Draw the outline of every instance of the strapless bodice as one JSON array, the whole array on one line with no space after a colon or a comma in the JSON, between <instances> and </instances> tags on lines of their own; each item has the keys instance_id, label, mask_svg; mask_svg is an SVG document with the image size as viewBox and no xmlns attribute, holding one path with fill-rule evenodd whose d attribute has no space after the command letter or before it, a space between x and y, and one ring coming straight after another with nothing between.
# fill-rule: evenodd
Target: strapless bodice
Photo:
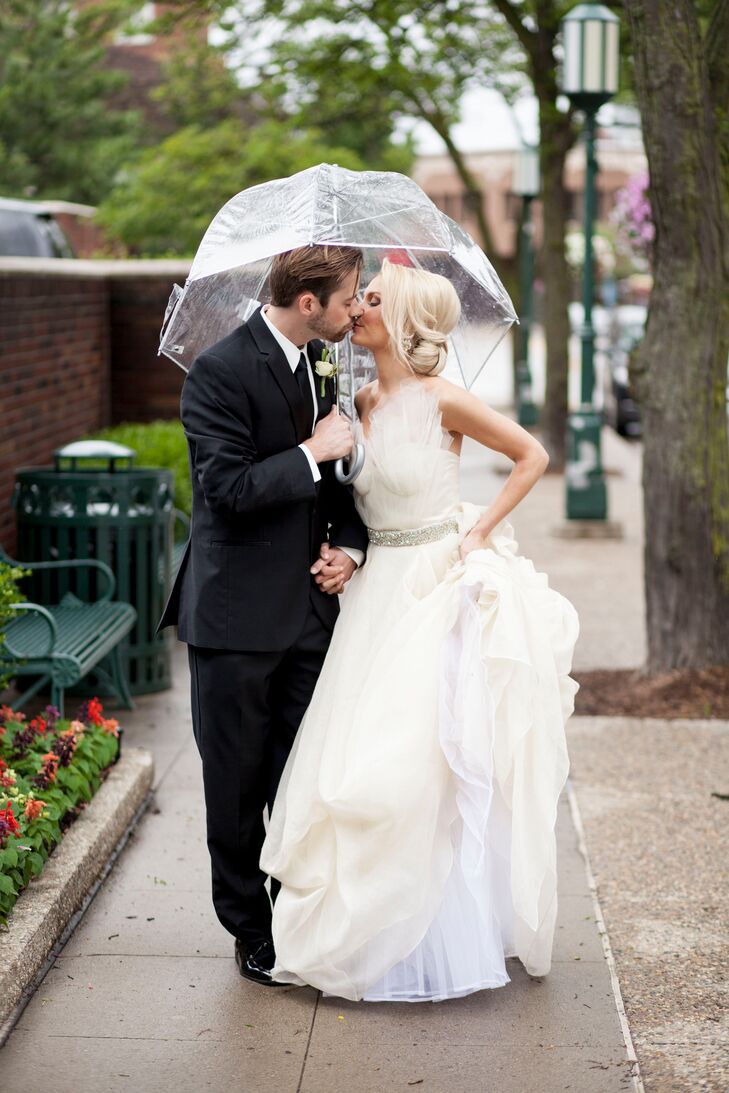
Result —
<instances>
[{"instance_id":1,"label":"strapless bodice","mask_svg":"<svg viewBox=\"0 0 729 1093\"><path fill-rule=\"evenodd\" d=\"M437 393L417 379L402 384L398 391L371 412L366 438L360 421L355 424L355 436L365 447L366 455L363 470L354 484L356 507L366 526L377 529L412 529L435 523L455 512L459 505L459 456L448 450L453 437L442 425Z\"/></svg>"}]
</instances>

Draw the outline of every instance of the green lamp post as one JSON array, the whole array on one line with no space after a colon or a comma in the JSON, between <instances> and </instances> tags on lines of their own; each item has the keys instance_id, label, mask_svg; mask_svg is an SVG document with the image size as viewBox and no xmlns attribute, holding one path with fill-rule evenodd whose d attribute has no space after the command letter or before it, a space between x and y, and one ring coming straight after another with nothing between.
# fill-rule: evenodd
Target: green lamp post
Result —
<instances>
[{"instance_id":1,"label":"green lamp post","mask_svg":"<svg viewBox=\"0 0 729 1093\"><path fill-rule=\"evenodd\" d=\"M533 290L534 268L533 224L531 216L531 207L540 190L539 148L524 144L515 154L512 191L523 199L520 224L520 270L521 314L518 334L516 374L518 423L523 426L536 425L539 415L532 394L532 379L529 361L529 341L533 317Z\"/></svg>"},{"instance_id":2,"label":"green lamp post","mask_svg":"<svg viewBox=\"0 0 729 1093\"><path fill-rule=\"evenodd\" d=\"M568 422L567 491L567 519L605 521L607 517L607 494L601 459L601 431L602 417L593 403L595 380L594 357L595 331L592 321L593 285L593 255L592 240L595 215L597 162L595 152L596 115L598 111L618 90L619 58L619 19L606 7L597 3L583 3L571 10L562 21L563 47L564 53L561 89L585 116L586 167L584 193L584 221L583 320L581 331L581 404L578 410L570 413Z\"/></svg>"}]
</instances>

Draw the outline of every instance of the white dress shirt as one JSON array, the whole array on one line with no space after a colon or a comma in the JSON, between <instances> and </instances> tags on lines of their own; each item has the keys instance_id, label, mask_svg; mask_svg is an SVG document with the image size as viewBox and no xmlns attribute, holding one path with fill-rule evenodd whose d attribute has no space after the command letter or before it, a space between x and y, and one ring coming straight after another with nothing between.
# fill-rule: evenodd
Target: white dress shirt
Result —
<instances>
[{"instance_id":1,"label":"white dress shirt","mask_svg":"<svg viewBox=\"0 0 729 1093\"><path fill-rule=\"evenodd\" d=\"M261 316L277 342L282 349L293 374L298 366L302 353L306 356L306 346L298 347L285 336L269 319L267 313L267 307L262 307ZM314 383L314 376L307 357L307 372L309 379L312 402L312 435L315 427L318 408ZM314 480L318 482L321 478L321 472L309 448L303 442L299 446L307 458ZM364 557L364 552L355 548L342 546L341 549L350 556L357 566L361 565Z\"/></svg>"}]
</instances>

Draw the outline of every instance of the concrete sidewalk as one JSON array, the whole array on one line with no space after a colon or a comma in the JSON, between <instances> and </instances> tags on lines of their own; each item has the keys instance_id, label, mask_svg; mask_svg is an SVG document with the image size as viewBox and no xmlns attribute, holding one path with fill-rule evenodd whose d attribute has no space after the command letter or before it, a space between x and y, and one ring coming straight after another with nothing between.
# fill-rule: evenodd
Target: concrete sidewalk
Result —
<instances>
[{"instance_id":1,"label":"concrete sidewalk","mask_svg":"<svg viewBox=\"0 0 729 1093\"><path fill-rule=\"evenodd\" d=\"M233 958L231 937L219 926L211 907L199 758L192 737L188 706L186 657L177 649L174 691L140 699L133 717L127 716L124 742L153 748L158 774L155 807L142 820L109 877L22 1016L0 1056L3 1087L18 1093L31 1093L47 1083L60 1092L196 1093L200 1090L297 1093L380 1093L417 1087L437 1093L523 1093L571 1089L577 1093L609 1093L630 1088L629 1064L567 798L561 800L558 818L560 909L552 972L542 980L530 980L517 960L509 960L510 985L444 1004L353 1004L321 997L313 989L265 989L240 979Z\"/></svg>"},{"instance_id":2,"label":"concrete sidewalk","mask_svg":"<svg viewBox=\"0 0 729 1093\"><path fill-rule=\"evenodd\" d=\"M60 1093L241 1091L245 1093L385 1093L412 1088L448 1093L609 1093L634 1087L611 976L596 923L596 911L573 818L575 799L563 794L558 815L559 915L552 972L542 980L530 979L516 959L507 962L512 981L506 987L441 1004L353 1004L321 997L312 989L265 989L241 980L234 963L231 938L218 924L211 905L199 758L192 739L185 648L178 645L175 656L175 687L165 694L140 698L134 715L124 715L125 744L142 744L154 752L157 775L156 807L144 817L96 898L26 1009L0 1055L3 1087L16 1093L32 1093L47 1083ZM627 472L611 479L616 504L633 523L624 542L571 543L549 538L549 528L561 518L562 479L546 477L513 520L522 549L579 608L583 628L576 666L633 666L642 656L642 599L638 596L640 537L634 526L637 479L631 483L631 454L617 446L617 458L627 457ZM488 468L464 452L464 497L485 503L501 483L497 467Z\"/></svg>"}]
</instances>

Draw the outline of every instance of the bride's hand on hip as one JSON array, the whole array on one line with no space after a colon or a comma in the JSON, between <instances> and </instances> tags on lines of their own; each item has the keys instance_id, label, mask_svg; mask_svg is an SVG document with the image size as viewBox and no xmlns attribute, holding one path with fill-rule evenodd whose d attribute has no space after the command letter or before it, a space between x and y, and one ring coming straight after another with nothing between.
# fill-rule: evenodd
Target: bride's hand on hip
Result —
<instances>
[{"instance_id":1,"label":"bride's hand on hip","mask_svg":"<svg viewBox=\"0 0 729 1093\"><path fill-rule=\"evenodd\" d=\"M483 533L476 527L469 532L462 541L459 548L460 557L462 561L465 560L468 554L474 551L488 548L488 534Z\"/></svg>"}]
</instances>

